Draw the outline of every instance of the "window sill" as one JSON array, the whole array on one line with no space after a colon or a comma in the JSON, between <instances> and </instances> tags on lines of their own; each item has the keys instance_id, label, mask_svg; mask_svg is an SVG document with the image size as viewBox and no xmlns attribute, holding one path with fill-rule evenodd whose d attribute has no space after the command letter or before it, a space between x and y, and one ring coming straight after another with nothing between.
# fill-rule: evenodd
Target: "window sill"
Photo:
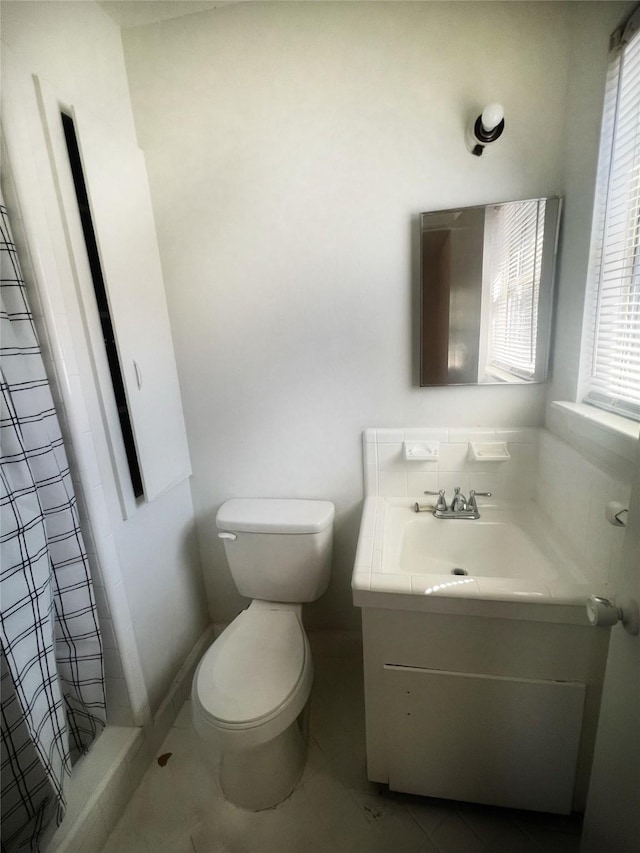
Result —
<instances>
[{"instance_id":1,"label":"window sill","mask_svg":"<svg viewBox=\"0 0 640 853\"><path fill-rule=\"evenodd\" d=\"M640 423L613 413L602 410L584 403L573 403L561 401L553 401L551 406L569 413L579 419L591 422L601 429L614 435L637 440L640 436Z\"/></svg>"},{"instance_id":2,"label":"window sill","mask_svg":"<svg viewBox=\"0 0 640 853\"><path fill-rule=\"evenodd\" d=\"M552 430L570 442L579 444L584 452L617 469L628 468L628 463L636 464L637 459L637 448L640 435L640 423L586 404L561 401L552 401L551 406L549 425Z\"/></svg>"}]
</instances>

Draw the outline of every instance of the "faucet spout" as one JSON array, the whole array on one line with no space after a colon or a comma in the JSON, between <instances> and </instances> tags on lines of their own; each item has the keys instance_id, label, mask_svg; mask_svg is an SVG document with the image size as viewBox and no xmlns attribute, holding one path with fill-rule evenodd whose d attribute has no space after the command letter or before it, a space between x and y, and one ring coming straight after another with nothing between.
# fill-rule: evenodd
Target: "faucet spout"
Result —
<instances>
[{"instance_id":1,"label":"faucet spout","mask_svg":"<svg viewBox=\"0 0 640 853\"><path fill-rule=\"evenodd\" d=\"M468 508L467 500L461 492L461 488L457 485L454 490L454 496L451 503L451 510L454 512L465 512Z\"/></svg>"}]
</instances>

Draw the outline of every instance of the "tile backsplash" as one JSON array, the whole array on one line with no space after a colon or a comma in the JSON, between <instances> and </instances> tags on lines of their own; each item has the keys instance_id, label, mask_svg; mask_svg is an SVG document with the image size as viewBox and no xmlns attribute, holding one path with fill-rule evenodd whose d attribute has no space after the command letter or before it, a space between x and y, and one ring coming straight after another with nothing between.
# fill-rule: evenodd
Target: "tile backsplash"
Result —
<instances>
[{"instance_id":1,"label":"tile backsplash","mask_svg":"<svg viewBox=\"0 0 640 853\"><path fill-rule=\"evenodd\" d=\"M492 497L478 500L494 504L521 503L534 500L548 521L571 547L590 580L603 582L613 593L615 589L615 571L620 559L624 529L614 527L605 520L605 507L610 500L628 505L631 487L619 474L588 458L545 428L481 429L439 428L376 429L364 431L365 496L407 497L430 503L424 492L445 489L449 501L456 485L467 496L469 489L492 492ZM511 458L499 462L470 460L469 442L506 442ZM439 457L437 461L405 460L403 444L405 442L439 442Z\"/></svg>"},{"instance_id":2,"label":"tile backsplash","mask_svg":"<svg viewBox=\"0 0 640 853\"><path fill-rule=\"evenodd\" d=\"M510 429L413 429L369 429L364 432L365 495L422 498L424 492L445 489L449 498L455 486L459 486L466 495L470 489L492 492L492 503L517 500L524 501L533 499L535 493L534 480L537 463L538 430L532 428ZM469 460L469 442L506 442L511 458L500 462ZM437 461L405 460L403 446L404 442L439 442L439 457Z\"/></svg>"}]
</instances>

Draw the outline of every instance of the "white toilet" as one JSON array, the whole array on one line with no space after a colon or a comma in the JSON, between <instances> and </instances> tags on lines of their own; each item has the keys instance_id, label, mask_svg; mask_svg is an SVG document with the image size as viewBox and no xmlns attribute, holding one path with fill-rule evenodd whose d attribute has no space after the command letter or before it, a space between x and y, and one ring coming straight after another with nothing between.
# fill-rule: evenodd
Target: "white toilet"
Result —
<instances>
[{"instance_id":1,"label":"white toilet","mask_svg":"<svg viewBox=\"0 0 640 853\"><path fill-rule=\"evenodd\" d=\"M266 499L231 499L221 506L216 519L232 575L239 592L254 601L232 622L206 652L195 673L192 691L193 725L211 750L213 760L220 755L220 782L226 798L237 805L256 811L274 806L292 792L305 764L308 727L308 701L313 678L313 667L308 641L301 622L302 603L317 599L326 590L330 577L334 507L329 501Z\"/></svg>"}]
</instances>

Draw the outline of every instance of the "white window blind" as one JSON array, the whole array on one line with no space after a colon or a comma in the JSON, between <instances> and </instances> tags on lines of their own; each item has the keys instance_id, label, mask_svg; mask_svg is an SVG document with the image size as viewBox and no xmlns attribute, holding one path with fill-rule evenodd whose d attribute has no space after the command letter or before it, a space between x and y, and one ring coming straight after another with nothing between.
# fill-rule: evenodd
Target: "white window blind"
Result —
<instances>
[{"instance_id":1,"label":"white window blind","mask_svg":"<svg viewBox=\"0 0 640 853\"><path fill-rule=\"evenodd\" d=\"M640 33L636 34L633 19L622 34L617 34L618 45L610 65L606 86L599 164L598 168L585 317L586 402L640 421Z\"/></svg>"},{"instance_id":2,"label":"white window blind","mask_svg":"<svg viewBox=\"0 0 640 853\"><path fill-rule=\"evenodd\" d=\"M536 354L538 310L544 229L545 199L496 206L488 214L492 220L491 227L495 234L494 246L498 247L491 260L490 365L524 378L532 378L536 369Z\"/></svg>"}]
</instances>

